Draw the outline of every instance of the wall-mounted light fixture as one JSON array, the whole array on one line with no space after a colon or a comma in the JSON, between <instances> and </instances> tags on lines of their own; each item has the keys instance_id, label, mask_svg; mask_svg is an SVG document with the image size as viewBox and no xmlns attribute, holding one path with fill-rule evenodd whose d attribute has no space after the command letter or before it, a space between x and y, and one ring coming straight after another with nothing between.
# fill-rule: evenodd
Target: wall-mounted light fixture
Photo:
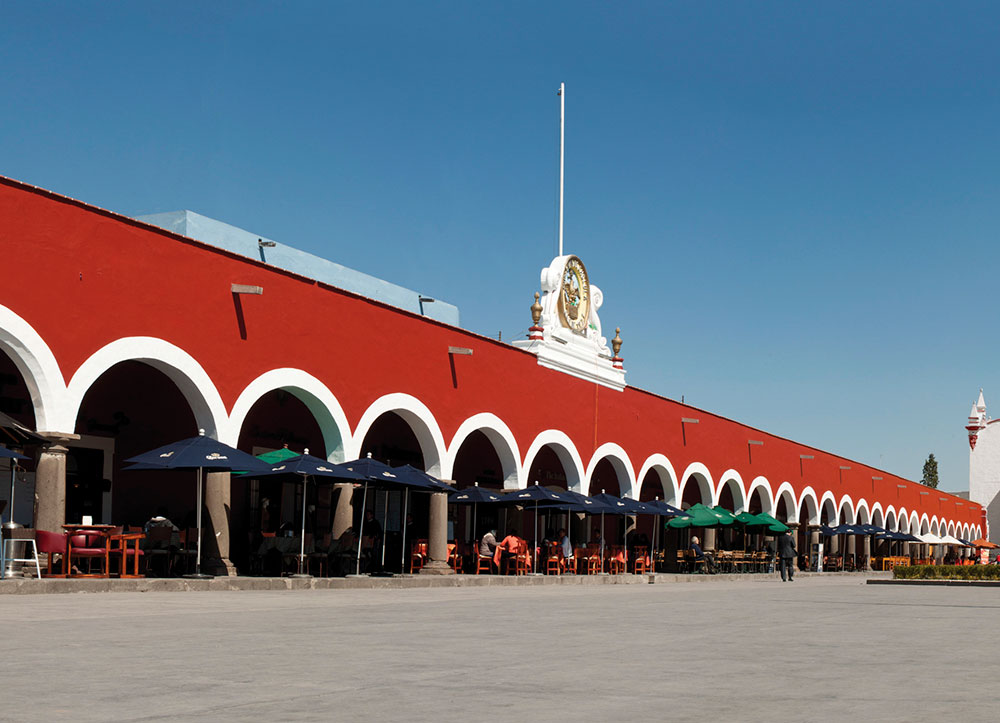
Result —
<instances>
[{"instance_id":1,"label":"wall-mounted light fixture","mask_svg":"<svg viewBox=\"0 0 1000 723\"><path fill-rule=\"evenodd\" d=\"M849 466L843 466L843 465L838 468L841 470L849 470L852 468Z\"/></svg>"},{"instance_id":2,"label":"wall-mounted light fixture","mask_svg":"<svg viewBox=\"0 0 1000 723\"><path fill-rule=\"evenodd\" d=\"M424 303L434 303L436 299L420 295L418 297L418 302L420 310L420 315L425 315L424 308Z\"/></svg>"},{"instance_id":3,"label":"wall-mounted light fixture","mask_svg":"<svg viewBox=\"0 0 1000 723\"><path fill-rule=\"evenodd\" d=\"M276 242L272 241L266 241L260 238L258 240L258 248L272 248L276 246Z\"/></svg>"},{"instance_id":4,"label":"wall-mounted light fixture","mask_svg":"<svg viewBox=\"0 0 1000 723\"><path fill-rule=\"evenodd\" d=\"M233 283L231 286L231 293L236 294L258 295L262 295L263 290L261 286L240 284Z\"/></svg>"},{"instance_id":5,"label":"wall-mounted light fixture","mask_svg":"<svg viewBox=\"0 0 1000 723\"><path fill-rule=\"evenodd\" d=\"M682 417L681 421L683 425L684 424L698 424L700 420L695 418L690 418Z\"/></svg>"},{"instance_id":6,"label":"wall-mounted light fixture","mask_svg":"<svg viewBox=\"0 0 1000 723\"><path fill-rule=\"evenodd\" d=\"M473 355L473 350L470 348L450 346L448 348L448 353L451 355L466 355L470 356Z\"/></svg>"},{"instance_id":7,"label":"wall-mounted light fixture","mask_svg":"<svg viewBox=\"0 0 1000 723\"><path fill-rule=\"evenodd\" d=\"M763 446L764 442L763 441L755 440L748 440L748 444L750 445L759 446Z\"/></svg>"}]
</instances>

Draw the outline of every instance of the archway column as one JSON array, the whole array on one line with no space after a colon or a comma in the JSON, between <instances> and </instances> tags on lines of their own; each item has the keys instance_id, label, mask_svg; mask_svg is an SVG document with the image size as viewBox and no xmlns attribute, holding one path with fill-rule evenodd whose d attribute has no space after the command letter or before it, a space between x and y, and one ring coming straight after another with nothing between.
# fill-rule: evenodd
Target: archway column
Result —
<instances>
[{"instance_id":1,"label":"archway column","mask_svg":"<svg viewBox=\"0 0 1000 723\"><path fill-rule=\"evenodd\" d=\"M353 483L335 483L334 488L337 492L337 500L331 533L334 540L339 539L348 528L352 527L354 514L353 507L353 497L354 487Z\"/></svg>"},{"instance_id":2,"label":"archway column","mask_svg":"<svg viewBox=\"0 0 1000 723\"><path fill-rule=\"evenodd\" d=\"M206 474L204 503L207 514L205 528L202 539L203 549L203 569L210 574L220 576L236 576L237 571L230 559L231 487L231 476L229 472L210 472Z\"/></svg>"},{"instance_id":3,"label":"archway column","mask_svg":"<svg viewBox=\"0 0 1000 723\"><path fill-rule=\"evenodd\" d=\"M714 551L716 543L716 532L715 528L704 528L704 541L703 549L706 551Z\"/></svg>"},{"instance_id":4,"label":"archway column","mask_svg":"<svg viewBox=\"0 0 1000 723\"><path fill-rule=\"evenodd\" d=\"M443 575L454 574L454 570L448 565L447 535L448 507L448 495L443 492L435 492L430 494L428 541L428 561L422 568L419 574L426 574ZM450 484L454 484L453 480L442 480Z\"/></svg>"},{"instance_id":5,"label":"archway column","mask_svg":"<svg viewBox=\"0 0 1000 723\"><path fill-rule=\"evenodd\" d=\"M47 531L63 533L62 525L66 523L66 457L68 449L64 446L66 442L80 439L79 435L70 433L48 432L42 432L38 434L50 442L41 451L36 467L35 486L34 527Z\"/></svg>"}]
</instances>

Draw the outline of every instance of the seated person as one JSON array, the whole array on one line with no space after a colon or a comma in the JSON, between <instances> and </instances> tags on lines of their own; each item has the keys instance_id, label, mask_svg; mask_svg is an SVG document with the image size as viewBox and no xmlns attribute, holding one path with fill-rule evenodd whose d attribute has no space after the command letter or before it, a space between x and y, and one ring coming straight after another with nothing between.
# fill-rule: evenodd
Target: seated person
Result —
<instances>
[{"instance_id":1,"label":"seated person","mask_svg":"<svg viewBox=\"0 0 1000 723\"><path fill-rule=\"evenodd\" d=\"M478 551L479 558L490 558L491 570L495 563L495 557L498 546L496 538L496 529L491 527L483 536L479 542Z\"/></svg>"},{"instance_id":2,"label":"seated person","mask_svg":"<svg viewBox=\"0 0 1000 723\"><path fill-rule=\"evenodd\" d=\"M595 527L593 531L593 535L590 543L592 546L596 546L602 559L603 559L605 547L605 542L600 532L600 528Z\"/></svg>"},{"instance_id":3,"label":"seated person","mask_svg":"<svg viewBox=\"0 0 1000 723\"><path fill-rule=\"evenodd\" d=\"M147 535L152 527L166 527L175 533L179 530L167 517L167 507L161 507L157 509L156 514L145 523L144 530Z\"/></svg>"},{"instance_id":4,"label":"seated person","mask_svg":"<svg viewBox=\"0 0 1000 723\"><path fill-rule=\"evenodd\" d=\"M520 549L524 543L517 535L516 529L511 529L505 538L499 543L498 547L500 554L498 565L513 558Z\"/></svg>"},{"instance_id":5,"label":"seated person","mask_svg":"<svg viewBox=\"0 0 1000 723\"><path fill-rule=\"evenodd\" d=\"M331 575L342 577L354 573L356 569L357 541L352 527L348 527L339 538L331 542L328 552L328 562Z\"/></svg>"},{"instance_id":6,"label":"seated person","mask_svg":"<svg viewBox=\"0 0 1000 723\"><path fill-rule=\"evenodd\" d=\"M573 557L573 549L572 544L566 530L561 528L558 533L559 542L561 546L562 555L565 560Z\"/></svg>"},{"instance_id":7,"label":"seated person","mask_svg":"<svg viewBox=\"0 0 1000 723\"><path fill-rule=\"evenodd\" d=\"M700 539L694 535L691 539L690 549L694 560L704 562L706 571L710 574L715 574L715 564L712 555L703 551L700 545Z\"/></svg>"}]
</instances>

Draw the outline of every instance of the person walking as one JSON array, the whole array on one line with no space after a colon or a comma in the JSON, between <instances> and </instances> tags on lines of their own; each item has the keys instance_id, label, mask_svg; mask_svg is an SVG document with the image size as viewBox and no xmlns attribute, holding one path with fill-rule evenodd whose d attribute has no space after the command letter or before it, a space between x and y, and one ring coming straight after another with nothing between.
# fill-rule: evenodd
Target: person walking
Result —
<instances>
[{"instance_id":1,"label":"person walking","mask_svg":"<svg viewBox=\"0 0 1000 723\"><path fill-rule=\"evenodd\" d=\"M787 581L793 581L794 569L794 562L797 554L792 537L786 532L778 536L777 545L777 554L779 558L780 573L782 581L786 581L786 571L787 573Z\"/></svg>"}]
</instances>

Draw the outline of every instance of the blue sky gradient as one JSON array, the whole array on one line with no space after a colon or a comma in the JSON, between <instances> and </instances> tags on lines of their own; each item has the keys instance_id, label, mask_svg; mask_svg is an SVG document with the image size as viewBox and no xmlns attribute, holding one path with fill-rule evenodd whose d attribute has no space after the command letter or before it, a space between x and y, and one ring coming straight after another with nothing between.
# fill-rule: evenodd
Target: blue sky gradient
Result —
<instances>
[{"instance_id":1,"label":"blue sky gradient","mask_svg":"<svg viewBox=\"0 0 1000 723\"><path fill-rule=\"evenodd\" d=\"M146 3L49 2L0 4L0 173L130 215L188 208L459 305L466 328L508 340L525 333L539 271L555 253L559 82L567 82L566 249L581 256L604 293L603 327L621 326L629 383L915 479L929 451L939 457L943 489L966 489L969 463L963 422L980 385L1000 409L999 344L989 303L998 256L1000 135L1000 8L990 3L769 4L729 3Z\"/></svg>"}]
</instances>

